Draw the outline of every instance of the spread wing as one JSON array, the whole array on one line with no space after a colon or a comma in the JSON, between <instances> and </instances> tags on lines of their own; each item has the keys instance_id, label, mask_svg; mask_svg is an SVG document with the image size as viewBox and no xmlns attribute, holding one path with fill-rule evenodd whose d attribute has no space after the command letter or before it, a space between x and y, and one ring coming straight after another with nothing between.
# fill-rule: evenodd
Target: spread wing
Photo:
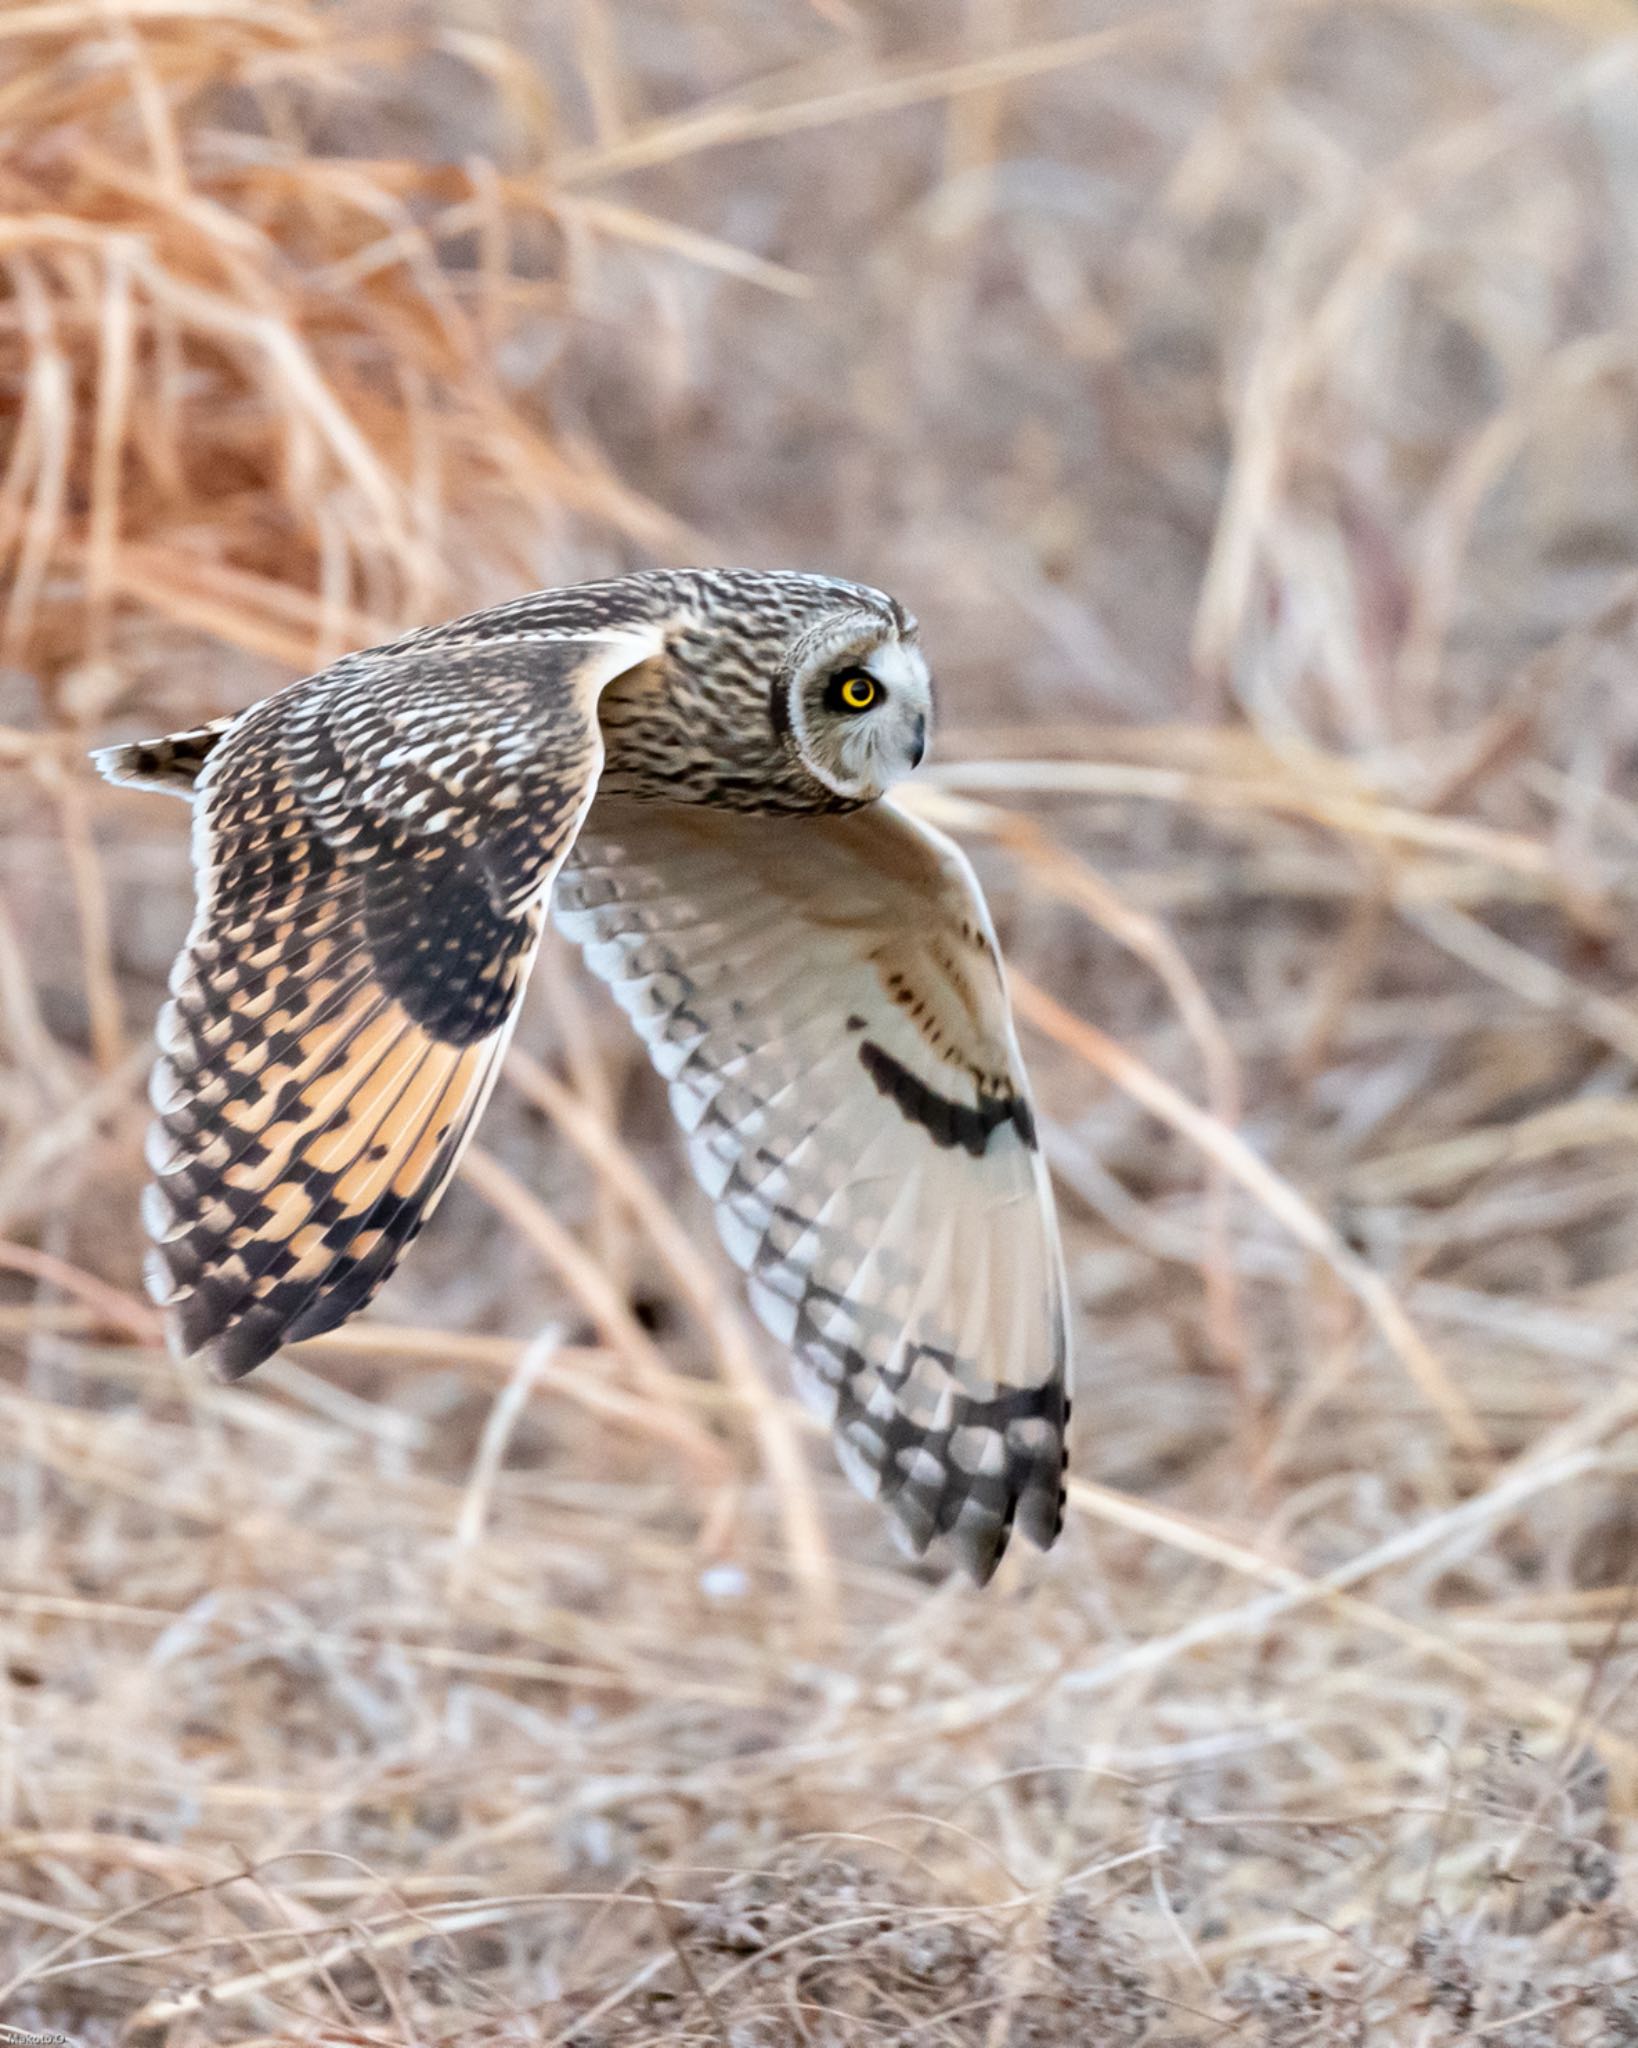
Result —
<instances>
[{"instance_id":1,"label":"spread wing","mask_svg":"<svg viewBox=\"0 0 1638 2048\"><path fill-rule=\"evenodd\" d=\"M192 768L198 908L159 1027L144 1215L152 1242L148 1277L182 1351L207 1353L224 1376L243 1375L282 1345L334 1327L372 1296L438 1201L492 1086L537 946L551 882L594 791L603 754L594 711L600 687L656 650L654 634L610 631L589 637L427 635L348 660L244 713Z\"/></svg>"},{"instance_id":2,"label":"spread wing","mask_svg":"<svg viewBox=\"0 0 1638 2048\"><path fill-rule=\"evenodd\" d=\"M841 1461L862 1491L885 1499L918 1552L943 1535L981 1581L994 1569L1014 1520L1044 1548L1061 1526L1067 1359L1066 1295L1056 1223L1006 1000L995 937L973 872L952 842L883 802L846 817L770 818L606 799L595 803L553 892L553 914L630 1015L665 1080L692 1159L761 1320L793 1350L803 1395L833 1427Z\"/></svg>"}]
</instances>

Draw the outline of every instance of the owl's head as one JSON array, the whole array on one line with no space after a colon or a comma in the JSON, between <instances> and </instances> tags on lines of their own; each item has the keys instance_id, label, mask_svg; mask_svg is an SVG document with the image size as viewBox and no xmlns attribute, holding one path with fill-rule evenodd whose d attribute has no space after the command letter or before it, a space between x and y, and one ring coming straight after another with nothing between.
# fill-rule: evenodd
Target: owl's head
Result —
<instances>
[{"instance_id":1,"label":"owl's head","mask_svg":"<svg viewBox=\"0 0 1638 2048\"><path fill-rule=\"evenodd\" d=\"M865 604L840 603L792 641L786 671L775 685L772 708L776 727L783 723L805 769L829 792L849 803L870 802L915 770L926 752L932 711L932 691L928 665L917 643L915 621L881 593L858 591Z\"/></svg>"},{"instance_id":2,"label":"owl's head","mask_svg":"<svg viewBox=\"0 0 1638 2048\"><path fill-rule=\"evenodd\" d=\"M606 751L600 789L606 794L768 813L831 811L867 805L914 770L926 751L932 706L932 685L914 621L892 597L867 586L803 572L693 568L636 574L560 594L591 630L654 625L661 635L664 653L611 680L598 700L598 716Z\"/></svg>"}]
</instances>

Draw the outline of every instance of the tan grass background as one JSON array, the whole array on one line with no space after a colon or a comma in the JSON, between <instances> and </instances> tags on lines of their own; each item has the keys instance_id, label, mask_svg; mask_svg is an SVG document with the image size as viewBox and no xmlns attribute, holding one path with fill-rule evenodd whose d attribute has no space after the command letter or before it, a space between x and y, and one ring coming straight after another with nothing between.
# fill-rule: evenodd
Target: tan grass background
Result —
<instances>
[{"instance_id":1,"label":"tan grass background","mask_svg":"<svg viewBox=\"0 0 1638 2048\"><path fill-rule=\"evenodd\" d=\"M887 2048L1638 2042L1638 1160L1638 11L1617 0L830 0L9 0L0 44L0 2024L139 2042ZM683 558L824 567L891 586L923 617L944 718L924 801L979 858L1012 960L1066 1225L1081 1352L1072 1522L1052 1558L1017 1557L985 1596L905 1564L799 1420L676 1164L657 1087L564 958L547 961L474 1165L369 1318L225 1391L168 1362L136 1282L144 1046L188 902L182 809L94 784L83 749L232 709L358 641L521 588Z\"/></svg>"}]
</instances>

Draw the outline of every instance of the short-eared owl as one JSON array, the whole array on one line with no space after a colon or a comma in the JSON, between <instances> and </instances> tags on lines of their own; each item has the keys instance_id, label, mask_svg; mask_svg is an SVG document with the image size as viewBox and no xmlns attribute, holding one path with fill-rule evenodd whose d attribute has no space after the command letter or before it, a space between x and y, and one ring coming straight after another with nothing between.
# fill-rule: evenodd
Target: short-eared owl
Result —
<instances>
[{"instance_id":1,"label":"short-eared owl","mask_svg":"<svg viewBox=\"0 0 1638 2048\"><path fill-rule=\"evenodd\" d=\"M344 659L226 721L97 755L110 779L192 797L199 904L159 1026L147 1197L151 1287L183 1352L204 1352L227 1378L347 1318L373 1295L439 1199L495 1081L548 908L641 1033L759 1317L792 1351L803 1393L829 1423L850 1477L889 1506L915 1550L945 1536L980 1580L994 1569L1014 1520L1042 1547L1060 1528L1066 1395L1066 1294L1056 1227L989 916L961 852L885 795L923 758L931 691L913 620L881 592L809 574L706 571L635 575L524 598Z\"/></svg>"}]
</instances>

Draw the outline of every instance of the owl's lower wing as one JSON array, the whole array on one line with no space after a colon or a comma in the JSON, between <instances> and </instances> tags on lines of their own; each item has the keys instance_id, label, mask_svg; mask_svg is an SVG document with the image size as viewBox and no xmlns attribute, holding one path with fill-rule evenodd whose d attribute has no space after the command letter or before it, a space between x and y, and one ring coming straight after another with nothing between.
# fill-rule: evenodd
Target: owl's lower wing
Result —
<instances>
[{"instance_id":1,"label":"owl's lower wing","mask_svg":"<svg viewBox=\"0 0 1638 2048\"><path fill-rule=\"evenodd\" d=\"M1014 1522L1044 1548L1061 1527L1067 1396L1067 1298L1049 1182L1039 1152L993 931L973 873L953 843L884 802L848 816L784 820L603 799L594 804L553 894L554 917L630 1014L663 1078L728 1250L745 1272L756 1313L793 1351L803 1396L832 1425L841 1462L864 1493L884 1499L917 1551L943 1536L981 1582L994 1570Z\"/></svg>"},{"instance_id":2,"label":"owl's lower wing","mask_svg":"<svg viewBox=\"0 0 1638 2048\"><path fill-rule=\"evenodd\" d=\"M334 1328L373 1295L440 1198L493 1084L542 929L546 893L594 790L602 756L594 709L600 685L644 657L644 645L606 639L501 650L446 645L353 658L245 713L210 752L195 787L198 909L159 1022L144 1216L150 1237L149 1282L181 1351L206 1354L224 1377L243 1375L284 1344Z\"/></svg>"}]
</instances>

